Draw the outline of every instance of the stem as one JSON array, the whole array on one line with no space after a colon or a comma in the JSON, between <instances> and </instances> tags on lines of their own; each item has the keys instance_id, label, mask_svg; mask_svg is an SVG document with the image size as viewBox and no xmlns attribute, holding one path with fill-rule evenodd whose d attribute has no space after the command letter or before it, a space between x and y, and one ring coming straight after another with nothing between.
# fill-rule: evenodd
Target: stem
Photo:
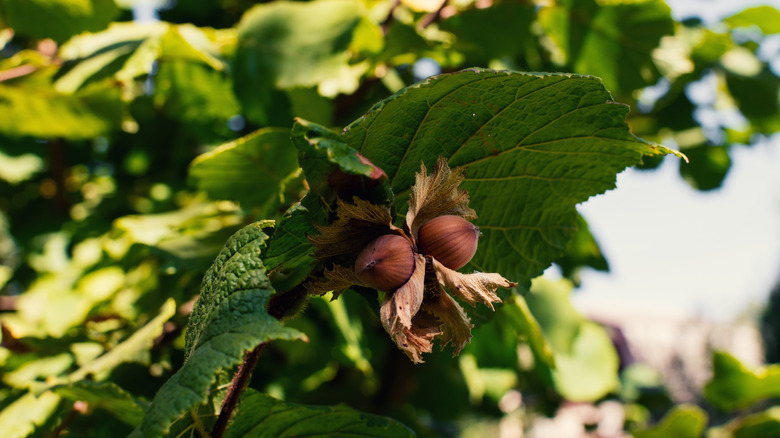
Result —
<instances>
[{"instance_id":1,"label":"stem","mask_svg":"<svg viewBox=\"0 0 780 438\"><path fill-rule=\"evenodd\" d=\"M385 19L381 24L381 28L384 36L386 36L388 32L390 26L394 20L394 12L399 5L401 0L395 0L389 11L388 15Z\"/></svg>"},{"instance_id":2,"label":"stem","mask_svg":"<svg viewBox=\"0 0 780 438\"><path fill-rule=\"evenodd\" d=\"M229 387L226 397L223 401L220 412L211 434L211 438L221 438L225 431L232 415L237 406L241 394L249 382L252 372L258 361L261 354L267 343L262 343L253 350L245 353L243 361L233 378Z\"/></svg>"},{"instance_id":3,"label":"stem","mask_svg":"<svg viewBox=\"0 0 780 438\"><path fill-rule=\"evenodd\" d=\"M423 17L419 23L419 26L423 29L427 28L431 24L439 18L441 13L444 8L448 5L449 1L445 0L439 8L435 11L430 13Z\"/></svg>"}]
</instances>

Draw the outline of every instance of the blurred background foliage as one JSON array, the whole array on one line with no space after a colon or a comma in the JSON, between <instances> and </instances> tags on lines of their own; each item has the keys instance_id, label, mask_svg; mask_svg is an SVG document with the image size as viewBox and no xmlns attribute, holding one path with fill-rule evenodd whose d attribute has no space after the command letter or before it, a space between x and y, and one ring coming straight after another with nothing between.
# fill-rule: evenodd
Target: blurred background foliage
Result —
<instances>
[{"instance_id":1,"label":"blurred background foliage","mask_svg":"<svg viewBox=\"0 0 780 438\"><path fill-rule=\"evenodd\" d=\"M780 130L780 80L775 64L780 12L770 7L749 8L710 27L695 19L677 23L662 0L453 1L329 0L260 3L241 0L0 0L0 320L3 326L0 353L0 428L8 436L113 436L133 430L143 414L139 409L183 362L183 331L206 269L229 236L244 225L260 219L278 219L307 189L288 137L294 116L332 127L345 127L379 100L431 74L475 66L524 71L570 72L600 76L617 101L631 105L628 123L637 136L682 150L692 162L680 166L680 176L699 191L720 187L730 167L730 149L748 147ZM526 294L527 305L508 299L491 323L480 326L459 359L434 352L423 366L414 366L391 344L369 304L357 294L345 294L340 301L313 298L303 316L288 323L309 335L309 344L281 341L266 349L250 386L280 399L302 403L347 405L400 420L422 436L495 436L508 427L523 431L573 401L605 408L618 401L624 420L617 429L641 437L666 436L699 437L708 426L710 437L771 436L780 430L780 414L768 399L780 395L779 365L751 371L723 352L714 356L714 377L700 398L702 407L673 404L658 376L624 358L610 329L579 315L568 301L580 268L609 269L585 221L581 217L579 230L558 263L565 278L558 282L538 279ZM765 317L769 361L777 361L777 311ZM539 333L527 322L535 318L543 330Z\"/></svg>"}]
</instances>

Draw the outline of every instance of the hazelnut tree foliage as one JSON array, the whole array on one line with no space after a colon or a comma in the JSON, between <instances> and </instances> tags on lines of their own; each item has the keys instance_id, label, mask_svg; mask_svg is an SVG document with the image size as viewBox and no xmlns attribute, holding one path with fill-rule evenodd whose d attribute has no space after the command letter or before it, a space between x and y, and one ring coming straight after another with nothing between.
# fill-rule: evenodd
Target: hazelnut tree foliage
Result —
<instances>
[{"instance_id":1,"label":"hazelnut tree foliage","mask_svg":"<svg viewBox=\"0 0 780 438\"><path fill-rule=\"evenodd\" d=\"M577 269L608 267L575 205L614 187L616 174L630 166L654 167L674 147L690 157L689 165L679 158L682 177L702 191L720 186L729 168L729 150L779 130L778 79L759 53L765 38L780 31L776 9L750 8L709 29L696 21L675 22L662 1L462 1L431 5L416 1L320 0L306 2L180 1L160 11L161 22L132 22L132 0L0 0L0 277L2 314L0 426L3 436L312 436L452 436L465 416L480 422L501 417L498 401L511 388L525 393L526 418L551 413L562 400L590 401L619 396L626 402L642 402L627 392L617 354L604 328L578 314L567 301L572 282L531 281L555 262L575 284ZM417 239L416 215L458 214L482 231L475 256L459 271L435 265L433 257L416 256L412 287L380 292L355 279L349 265L374 231ZM728 355L715 356L715 377L705 393L710 403L728 412L776 395L778 369L748 371ZM643 435L702 432L707 414L683 405ZM764 411L740 415L721 427L728 432L779 425L775 414ZM697 111L736 110L746 119L738 127L696 118ZM716 101L693 101L685 87L704 78L716 82ZM424 57L435 61L446 73L418 81L411 66ZM397 313L384 304L412 291L403 302L417 310ZM426 176L449 175L425 197ZM420 207L436 197L453 201L449 209ZM641 90L658 84L660 98L648 98ZM643 429L647 420L628 419L626 428ZM429 300L445 294L447 312ZM413 352L401 343L419 339Z\"/></svg>"}]
</instances>

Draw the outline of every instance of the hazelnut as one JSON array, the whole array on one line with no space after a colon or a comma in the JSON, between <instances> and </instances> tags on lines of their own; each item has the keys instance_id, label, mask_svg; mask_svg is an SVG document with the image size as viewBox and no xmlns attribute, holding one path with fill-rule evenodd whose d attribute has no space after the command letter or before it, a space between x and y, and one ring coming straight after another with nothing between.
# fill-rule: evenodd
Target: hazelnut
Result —
<instances>
[{"instance_id":1,"label":"hazelnut","mask_svg":"<svg viewBox=\"0 0 780 438\"><path fill-rule=\"evenodd\" d=\"M407 239L399 235L388 234L371 241L359 254L355 263L355 271L359 279L364 283L378 290L389 292L397 289L406 283L413 273L415 266L414 252L410 243Z\"/></svg>"},{"instance_id":2,"label":"hazelnut","mask_svg":"<svg viewBox=\"0 0 780 438\"><path fill-rule=\"evenodd\" d=\"M444 215L433 218L420 227L417 238L418 248L421 253L431 256L446 267L455 270L465 266L472 258L476 252L479 233L479 228L460 216L450 215Z\"/></svg>"}]
</instances>

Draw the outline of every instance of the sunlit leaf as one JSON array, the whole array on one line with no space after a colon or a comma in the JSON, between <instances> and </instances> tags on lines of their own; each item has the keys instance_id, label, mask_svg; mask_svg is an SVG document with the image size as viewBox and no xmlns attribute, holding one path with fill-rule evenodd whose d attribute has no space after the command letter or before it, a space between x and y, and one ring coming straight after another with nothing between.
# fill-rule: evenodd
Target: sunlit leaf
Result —
<instances>
[{"instance_id":1,"label":"sunlit leaf","mask_svg":"<svg viewBox=\"0 0 780 438\"><path fill-rule=\"evenodd\" d=\"M704 386L704 394L708 401L722 410L732 410L747 407L763 399L780 396L780 364L773 364L757 368L754 372L748 369L734 357L724 352L715 352L713 356L713 378Z\"/></svg>"},{"instance_id":2,"label":"sunlit leaf","mask_svg":"<svg viewBox=\"0 0 780 438\"><path fill-rule=\"evenodd\" d=\"M723 20L727 24L735 28L740 27L757 27L766 35L780 33L780 11L771 6L757 6L744 9L744 10Z\"/></svg>"},{"instance_id":3,"label":"sunlit leaf","mask_svg":"<svg viewBox=\"0 0 780 438\"><path fill-rule=\"evenodd\" d=\"M90 376L98 381L104 379L108 373L122 363L148 360L149 351L155 339L163 333L163 325L175 314L176 306L173 299L168 299L155 317L125 340L104 354L73 372L66 378L70 382L77 382Z\"/></svg>"},{"instance_id":4,"label":"sunlit leaf","mask_svg":"<svg viewBox=\"0 0 780 438\"><path fill-rule=\"evenodd\" d=\"M11 83L0 83L0 133L10 137L30 136L47 139L60 137L73 140L86 139L108 134L120 126L122 117L122 104L119 88L109 82L96 83L73 94L60 93L48 86L37 81L20 79Z\"/></svg>"},{"instance_id":5,"label":"sunlit leaf","mask_svg":"<svg viewBox=\"0 0 780 438\"><path fill-rule=\"evenodd\" d=\"M58 405L61 397L49 391L46 391L39 395L28 392L5 407L0 413L0 428L3 432L4 437L11 438L22 438L30 436L36 429L39 426L43 425L54 412Z\"/></svg>"},{"instance_id":6,"label":"sunlit leaf","mask_svg":"<svg viewBox=\"0 0 780 438\"><path fill-rule=\"evenodd\" d=\"M704 410L694 405L683 404L673 407L656 426L645 430L637 431L632 432L635 438L665 438L669 437L682 438L701 438L707 423L707 415Z\"/></svg>"}]
</instances>

